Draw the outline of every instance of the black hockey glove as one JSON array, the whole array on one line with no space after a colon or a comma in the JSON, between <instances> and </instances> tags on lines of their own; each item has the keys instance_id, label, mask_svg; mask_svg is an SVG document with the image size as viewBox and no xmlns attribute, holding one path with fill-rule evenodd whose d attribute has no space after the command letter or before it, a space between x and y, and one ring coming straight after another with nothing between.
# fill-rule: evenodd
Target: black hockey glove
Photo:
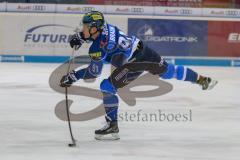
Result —
<instances>
[{"instance_id":1,"label":"black hockey glove","mask_svg":"<svg viewBox=\"0 0 240 160\"><path fill-rule=\"evenodd\" d=\"M75 75L76 73L74 70L70 72L66 75L64 75L60 81L60 86L63 87L69 87L75 82L78 80Z\"/></svg>"},{"instance_id":2,"label":"black hockey glove","mask_svg":"<svg viewBox=\"0 0 240 160\"><path fill-rule=\"evenodd\" d=\"M81 47L85 40L83 36L82 32L78 32L80 33L77 33L71 36L70 43L69 41L71 48L75 48L75 50L77 50Z\"/></svg>"}]
</instances>

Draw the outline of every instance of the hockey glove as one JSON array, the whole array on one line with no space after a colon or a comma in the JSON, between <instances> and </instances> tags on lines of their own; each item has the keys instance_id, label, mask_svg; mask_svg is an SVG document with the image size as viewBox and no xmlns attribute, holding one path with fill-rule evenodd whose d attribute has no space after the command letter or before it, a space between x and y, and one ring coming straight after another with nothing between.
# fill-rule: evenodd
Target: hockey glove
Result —
<instances>
[{"instance_id":1,"label":"hockey glove","mask_svg":"<svg viewBox=\"0 0 240 160\"><path fill-rule=\"evenodd\" d=\"M77 33L73 35L72 35L69 43L70 43L71 48L75 48L75 50L77 50L81 47L85 40L83 36L82 32L78 33Z\"/></svg>"},{"instance_id":2,"label":"hockey glove","mask_svg":"<svg viewBox=\"0 0 240 160\"><path fill-rule=\"evenodd\" d=\"M68 74L63 76L60 82L60 86L63 87L69 87L75 82L78 80L75 75L76 73L74 70L68 73Z\"/></svg>"}]
</instances>

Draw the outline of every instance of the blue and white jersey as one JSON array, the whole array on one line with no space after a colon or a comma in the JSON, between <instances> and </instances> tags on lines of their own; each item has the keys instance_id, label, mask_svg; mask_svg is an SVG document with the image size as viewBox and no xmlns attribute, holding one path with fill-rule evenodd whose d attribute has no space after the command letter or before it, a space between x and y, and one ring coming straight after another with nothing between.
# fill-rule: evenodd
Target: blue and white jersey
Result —
<instances>
[{"instance_id":1,"label":"blue and white jersey","mask_svg":"<svg viewBox=\"0 0 240 160\"><path fill-rule=\"evenodd\" d=\"M99 60L103 62L104 63L111 63L111 59L113 55L118 54L123 54L128 59L129 59L134 51L135 51L137 44L140 40L135 37L129 37L115 26L114 26L110 24L106 24L103 30L96 40L94 41L89 49L89 56L90 56L92 60L99 61Z\"/></svg>"},{"instance_id":2,"label":"blue and white jersey","mask_svg":"<svg viewBox=\"0 0 240 160\"><path fill-rule=\"evenodd\" d=\"M91 59L91 62L84 75L78 76L80 78L88 78L89 73L91 76L96 77L101 74L102 67L104 63L109 63L115 66L115 67L119 67L124 64L124 63L118 60L114 60L113 57L116 55L123 57L122 60L128 61L131 57L133 53L136 49L139 41L139 39L134 36L130 37L120 30L117 27L110 24L105 24L103 30L98 37L94 40L89 49L89 55ZM81 71L77 71L77 73L79 72Z\"/></svg>"}]
</instances>

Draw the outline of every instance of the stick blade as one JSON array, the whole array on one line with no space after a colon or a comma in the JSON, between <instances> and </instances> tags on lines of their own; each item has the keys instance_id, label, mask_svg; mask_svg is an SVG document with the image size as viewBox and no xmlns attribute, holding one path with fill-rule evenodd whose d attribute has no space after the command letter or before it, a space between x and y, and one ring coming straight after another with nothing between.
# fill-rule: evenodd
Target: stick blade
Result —
<instances>
[{"instance_id":1,"label":"stick blade","mask_svg":"<svg viewBox=\"0 0 240 160\"><path fill-rule=\"evenodd\" d=\"M70 147L76 147L76 143L71 143L67 145Z\"/></svg>"}]
</instances>

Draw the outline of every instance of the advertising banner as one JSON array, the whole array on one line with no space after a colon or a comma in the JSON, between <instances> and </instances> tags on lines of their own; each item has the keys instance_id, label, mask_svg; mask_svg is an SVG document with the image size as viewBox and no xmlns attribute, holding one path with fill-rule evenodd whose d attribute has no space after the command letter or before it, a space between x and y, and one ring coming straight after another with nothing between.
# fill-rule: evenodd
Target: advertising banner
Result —
<instances>
[{"instance_id":1,"label":"advertising banner","mask_svg":"<svg viewBox=\"0 0 240 160\"><path fill-rule=\"evenodd\" d=\"M154 9L152 7L134 6L118 6L106 5L105 8L105 13L118 14L130 14L139 15L137 14L142 15L153 15L154 13Z\"/></svg>"},{"instance_id":2,"label":"advertising banner","mask_svg":"<svg viewBox=\"0 0 240 160\"><path fill-rule=\"evenodd\" d=\"M202 14L202 9L200 8L190 8L174 7L155 7L155 14L157 15L161 15L176 16L201 16Z\"/></svg>"},{"instance_id":3,"label":"advertising banner","mask_svg":"<svg viewBox=\"0 0 240 160\"><path fill-rule=\"evenodd\" d=\"M202 16L215 17L229 17L236 18L240 18L240 10L238 9L226 9L210 8L203 8L202 11Z\"/></svg>"},{"instance_id":4,"label":"advertising banner","mask_svg":"<svg viewBox=\"0 0 240 160\"><path fill-rule=\"evenodd\" d=\"M6 2L0 3L0 12L24 12L45 13L63 13L82 14L94 10L100 11L104 13L112 14L127 15L148 15L171 16L177 16L200 17L221 17L236 18L240 18L240 9L222 8L206 8L198 7L196 8L192 7L188 7L188 5L183 5L186 3L191 4L199 4L197 3L192 3L188 0L187 2L181 1L177 2L179 4L184 4L182 5L172 5L176 2L174 1L166 3L162 1L157 5L149 6L141 5L143 6L133 5L136 3L129 3L132 5L93 5L71 4L55 4L21 3L8 3ZM159 4L162 4L163 2L164 6L159 7ZM169 5L172 7L167 7Z\"/></svg>"},{"instance_id":5,"label":"advertising banner","mask_svg":"<svg viewBox=\"0 0 240 160\"><path fill-rule=\"evenodd\" d=\"M63 4L60 4L56 5L56 12L59 13L85 13L91 11L95 11L95 10L99 11L104 12L104 6L102 5L69 5Z\"/></svg>"},{"instance_id":6,"label":"advertising banner","mask_svg":"<svg viewBox=\"0 0 240 160\"><path fill-rule=\"evenodd\" d=\"M1 24L0 28L1 34L1 40L0 48L4 54L8 54L13 55L11 54L38 55L66 55L72 53L68 43L70 35L74 33L74 31L78 25L80 20L79 16L67 16L52 15L54 14L48 15L42 14L37 16L33 14L20 14L16 15L6 15L1 18Z\"/></svg>"},{"instance_id":7,"label":"advertising banner","mask_svg":"<svg viewBox=\"0 0 240 160\"><path fill-rule=\"evenodd\" d=\"M166 56L207 56L208 42L207 35L208 37L208 27L207 29L208 21L180 20L176 20L154 19L141 19L129 18L128 22L128 35L135 35L147 44L151 48L161 55Z\"/></svg>"},{"instance_id":8,"label":"advertising banner","mask_svg":"<svg viewBox=\"0 0 240 160\"><path fill-rule=\"evenodd\" d=\"M142 16L131 16L132 18L127 15L106 15L105 17L107 22L117 26L127 34L136 36L145 42L148 46L152 48L161 55L166 56L195 56L205 57L209 56L214 57L240 57L240 21L220 20L217 21L209 19L195 20L166 19L150 18L142 18ZM81 20L82 14L39 14L17 13L6 13L2 12L0 15L0 55L12 55L51 56L69 56L72 51L68 43L70 35L74 34L74 30L78 27ZM88 55L88 48L90 44L84 44L77 54ZM21 58L11 57L2 57L6 60L13 59L22 60Z\"/></svg>"},{"instance_id":9,"label":"advertising banner","mask_svg":"<svg viewBox=\"0 0 240 160\"><path fill-rule=\"evenodd\" d=\"M208 41L209 39L208 46L208 55L211 56L219 56L236 57L240 57L240 22L222 21L209 21L208 32Z\"/></svg>"},{"instance_id":10,"label":"advertising banner","mask_svg":"<svg viewBox=\"0 0 240 160\"><path fill-rule=\"evenodd\" d=\"M42 12L46 13L51 12L55 12L55 4L45 4L29 3L7 3L7 11L10 12Z\"/></svg>"}]
</instances>

